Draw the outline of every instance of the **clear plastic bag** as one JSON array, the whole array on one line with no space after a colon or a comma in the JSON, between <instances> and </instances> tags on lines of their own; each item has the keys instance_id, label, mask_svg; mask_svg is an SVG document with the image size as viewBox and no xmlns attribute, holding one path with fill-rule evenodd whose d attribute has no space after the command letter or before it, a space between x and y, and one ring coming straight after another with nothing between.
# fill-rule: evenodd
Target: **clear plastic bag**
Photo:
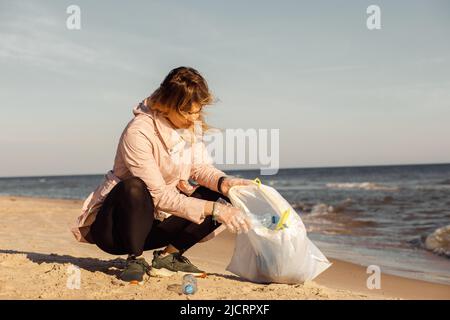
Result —
<instances>
[{"instance_id":1,"label":"clear plastic bag","mask_svg":"<svg viewBox=\"0 0 450 320\"><path fill-rule=\"evenodd\" d=\"M237 235L233 256L227 268L228 271L254 282L265 283L300 283L313 279L328 268L331 264L318 248L307 237L306 229L300 217L291 206L274 188L261 184L259 180L255 179L255 185L237 186L232 187L229 192L229 198L233 205L241 209L251 221L253 228L249 232ZM261 222L264 216L269 214L278 217L275 227L267 228Z\"/></svg>"}]
</instances>

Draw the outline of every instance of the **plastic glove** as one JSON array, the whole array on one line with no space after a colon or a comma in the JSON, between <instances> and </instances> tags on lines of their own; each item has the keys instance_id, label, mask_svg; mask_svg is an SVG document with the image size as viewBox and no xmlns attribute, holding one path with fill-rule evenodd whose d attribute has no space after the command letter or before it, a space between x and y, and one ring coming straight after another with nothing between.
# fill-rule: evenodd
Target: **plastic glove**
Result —
<instances>
[{"instance_id":1,"label":"plastic glove","mask_svg":"<svg viewBox=\"0 0 450 320\"><path fill-rule=\"evenodd\" d=\"M252 180L247 179L230 177L227 177L223 179L220 189L225 196L228 196L228 193L230 189L232 186L245 185L253 185L255 182Z\"/></svg>"},{"instance_id":2,"label":"plastic glove","mask_svg":"<svg viewBox=\"0 0 450 320\"><path fill-rule=\"evenodd\" d=\"M219 222L225 225L230 232L235 233L239 233L243 232L247 233L251 228L251 224L249 219L244 215L240 209L233 206L224 200L220 198L215 204L213 213L213 217Z\"/></svg>"}]
</instances>

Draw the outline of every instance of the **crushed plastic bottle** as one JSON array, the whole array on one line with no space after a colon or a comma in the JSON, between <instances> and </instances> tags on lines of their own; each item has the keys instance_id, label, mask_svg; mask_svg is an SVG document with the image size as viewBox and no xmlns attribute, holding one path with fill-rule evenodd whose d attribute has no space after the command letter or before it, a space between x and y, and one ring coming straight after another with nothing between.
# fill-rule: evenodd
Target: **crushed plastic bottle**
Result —
<instances>
[{"instance_id":1,"label":"crushed plastic bottle","mask_svg":"<svg viewBox=\"0 0 450 320\"><path fill-rule=\"evenodd\" d=\"M275 214L265 213L264 214L258 215L256 217L261 224L263 226L269 229L274 229L278 223L279 219L279 216Z\"/></svg>"},{"instance_id":2,"label":"crushed plastic bottle","mask_svg":"<svg viewBox=\"0 0 450 320\"><path fill-rule=\"evenodd\" d=\"M182 292L187 295L191 295L197 292L197 281L193 274L187 274L183 276L182 288Z\"/></svg>"}]
</instances>

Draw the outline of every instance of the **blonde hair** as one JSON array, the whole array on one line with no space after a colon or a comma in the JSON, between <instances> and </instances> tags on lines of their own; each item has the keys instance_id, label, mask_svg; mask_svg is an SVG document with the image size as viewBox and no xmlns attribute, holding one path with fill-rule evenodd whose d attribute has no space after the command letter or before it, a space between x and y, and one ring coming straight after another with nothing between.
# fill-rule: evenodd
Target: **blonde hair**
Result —
<instances>
[{"instance_id":1,"label":"blonde hair","mask_svg":"<svg viewBox=\"0 0 450 320\"><path fill-rule=\"evenodd\" d=\"M170 71L158 88L146 100L147 104L151 109L156 110L166 115L173 109L182 115L182 112L191 112L194 104L199 104L202 108L197 121L201 121L203 133L212 127L205 123L205 117L204 106L214 104L214 98L209 90L207 82L197 70L189 67L179 67Z\"/></svg>"}]
</instances>

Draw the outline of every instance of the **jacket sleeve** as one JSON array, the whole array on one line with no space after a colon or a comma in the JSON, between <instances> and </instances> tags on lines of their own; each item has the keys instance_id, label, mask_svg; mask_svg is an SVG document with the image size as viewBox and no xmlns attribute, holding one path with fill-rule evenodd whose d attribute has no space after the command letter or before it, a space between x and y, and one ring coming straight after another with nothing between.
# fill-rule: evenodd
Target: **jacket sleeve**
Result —
<instances>
[{"instance_id":1,"label":"jacket sleeve","mask_svg":"<svg viewBox=\"0 0 450 320\"><path fill-rule=\"evenodd\" d=\"M145 183L154 201L155 208L168 213L176 215L194 222L198 224L202 223L204 219L204 207L207 201L200 199L187 196L179 192L175 186L170 186L166 184L154 157L152 144L148 137L138 129L131 128L125 131L119 146L125 164L133 176L141 178Z\"/></svg>"},{"instance_id":2,"label":"jacket sleeve","mask_svg":"<svg viewBox=\"0 0 450 320\"><path fill-rule=\"evenodd\" d=\"M191 168L190 177L195 180L199 184L208 188L214 191L218 192L217 186L219 178L227 174L216 168L213 164L212 159L208 153L206 148L203 142L197 142L193 150L194 154Z\"/></svg>"}]
</instances>

